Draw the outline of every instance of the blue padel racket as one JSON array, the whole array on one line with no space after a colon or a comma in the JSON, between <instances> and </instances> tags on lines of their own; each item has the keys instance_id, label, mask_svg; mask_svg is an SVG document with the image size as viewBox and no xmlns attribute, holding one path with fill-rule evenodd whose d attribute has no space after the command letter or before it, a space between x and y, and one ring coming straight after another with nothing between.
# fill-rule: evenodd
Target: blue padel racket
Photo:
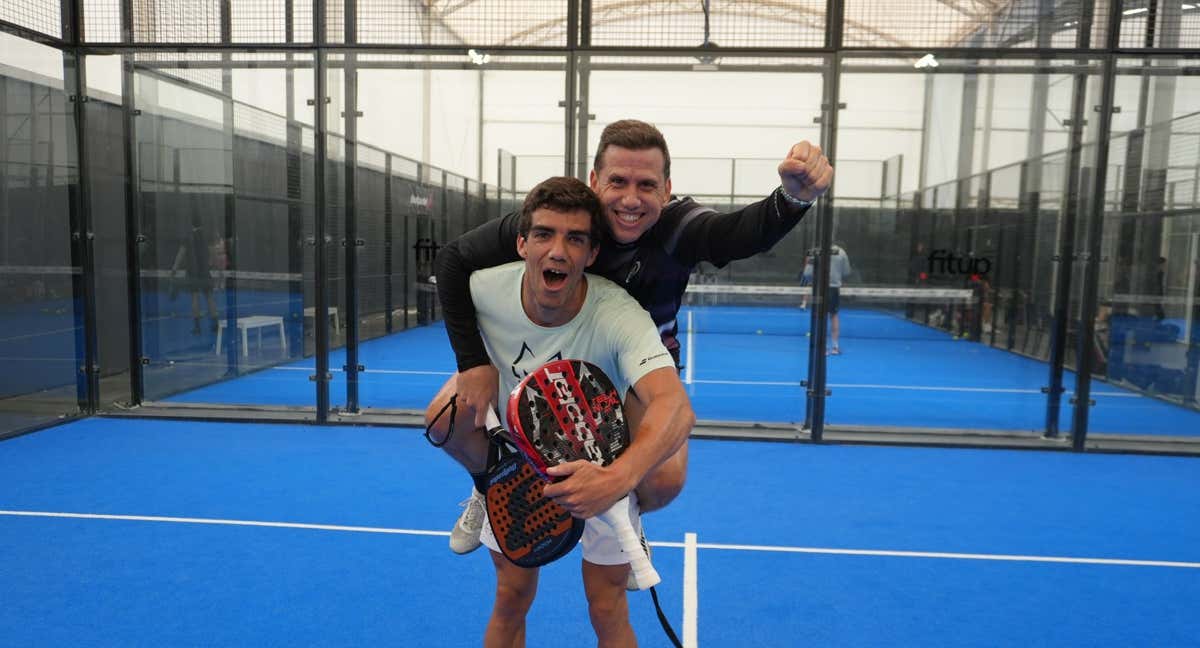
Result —
<instances>
[{"instance_id":1,"label":"blue padel racket","mask_svg":"<svg viewBox=\"0 0 1200 648\"><path fill-rule=\"evenodd\" d=\"M489 523L501 553L510 561L519 566L528 568L539 567L555 560L570 552L580 540L586 523L573 517L557 503L544 496L543 489L547 482L529 463L524 456L509 445L509 436L500 425L496 416L489 408L487 422L491 443L485 500Z\"/></svg>"},{"instance_id":2,"label":"blue padel racket","mask_svg":"<svg viewBox=\"0 0 1200 648\"><path fill-rule=\"evenodd\" d=\"M531 468L547 481L552 479L545 471L550 466L582 459L604 466L611 464L630 445L630 432L624 416L620 395L610 379L596 365L578 360L557 360L543 365L530 373L510 394L507 412L508 430L513 442L528 461ZM653 567L630 520L630 503L627 495L596 518L612 528L629 563L638 589L648 589L662 580Z\"/></svg>"}]
</instances>

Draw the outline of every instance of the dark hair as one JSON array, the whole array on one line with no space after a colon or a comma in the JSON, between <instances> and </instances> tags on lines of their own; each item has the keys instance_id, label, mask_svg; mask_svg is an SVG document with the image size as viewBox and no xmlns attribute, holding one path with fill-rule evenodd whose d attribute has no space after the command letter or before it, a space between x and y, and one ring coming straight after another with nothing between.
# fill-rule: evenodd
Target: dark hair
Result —
<instances>
[{"instance_id":1,"label":"dark hair","mask_svg":"<svg viewBox=\"0 0 1200 648\"><path fill-rule=\"evenodd\" d=\"M569 177L553 177L543 181L530 190L523 203L518 224L520 236L527 238L532 225L532 215L537 209L546 208L562 214L578 210L586 211L590 218L590 243L592 248L598 247L602 242L606 227L602 206L598 198L588 185L575 178Z\"/></svg>"},{"instance_id":2,"label":"dark hair","mask_svg":"<svg viewBox=\"0 0 1200 648\"><path fill-rule=\"evenodd\" d=\"M663 174L665 179L670 179L670 154L664 136L654 125L639 120L627 119L611 123L602 132L592 167L597 171L601 170L603 166L603 155L608 146L617 146L632 150L641 150L655 148L661 150L664 158Z\"/></svg>"}]
</instances>

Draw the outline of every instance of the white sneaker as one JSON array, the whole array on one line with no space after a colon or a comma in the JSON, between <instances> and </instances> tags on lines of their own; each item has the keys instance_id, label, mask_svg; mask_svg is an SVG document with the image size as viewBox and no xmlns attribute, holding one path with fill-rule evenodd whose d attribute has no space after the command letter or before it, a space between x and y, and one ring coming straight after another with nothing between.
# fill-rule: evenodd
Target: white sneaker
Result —
<instances>
[{"instance_id":1,"label":"white sneaker","mask_svg":"<svg viewBox=\"0 0 1200 648\"><path fill-rule=\"evenodd\" d=\"M639 537L642 548L645 552L648 559L652 557L652 551L650 546L646 540L644 532L644 528L639 528ZM640 591L632 570L632 568L627 576L626 591Z\"/></svg>"},{"instance_id":2,"label":"white sneaker","mask_svg":"<svg viewBox=\"0 0 1200 648\"><path fill-rule=\"evenodd\" d=\"M451 532L450 536L449 545L452 551L458 554L466 554L472 552L481 545L480 535L485 518L485 501L483 495L473 488L471 496L458 504L464 509Z\"/></svg>"}]
</instances>

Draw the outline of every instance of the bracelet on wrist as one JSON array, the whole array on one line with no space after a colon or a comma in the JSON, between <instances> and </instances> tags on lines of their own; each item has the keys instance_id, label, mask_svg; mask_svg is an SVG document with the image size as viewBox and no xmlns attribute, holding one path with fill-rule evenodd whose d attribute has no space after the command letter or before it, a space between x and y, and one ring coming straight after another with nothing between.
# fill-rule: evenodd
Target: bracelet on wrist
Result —
<instances>
[{"instance_id":1,"label":"bracelet on wrist","mask_svg":"<svg viewBox=\"0 0 1200 648\"><path fill-rule=\"evenodd\" d=\"M807 207L813 204L813 201L808 201L793 197L781 186L777 190L785 202L798 207Z\"/></svg>"}]
</instances>

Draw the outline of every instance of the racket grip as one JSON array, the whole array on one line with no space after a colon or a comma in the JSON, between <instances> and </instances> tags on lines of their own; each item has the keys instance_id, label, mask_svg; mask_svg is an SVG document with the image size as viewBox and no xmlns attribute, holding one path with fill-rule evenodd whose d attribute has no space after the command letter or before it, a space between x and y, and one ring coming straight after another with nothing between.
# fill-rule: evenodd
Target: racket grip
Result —
<instances>
[{"instance_id":1,"label":"racket grip","mask_svg":"<svg viewBox=\"0 0 1200 648\"><path fill-rule=\"evenodd\" d=\"M502 426L494 409L488 405L486 415L485 422L488 432L492 433L498 429L502 429Z\"/></svg>"},{"instance_id":2,"label":"racket grip","mask_svg":"<svg viewBox=\"0 0 1200 648\"><path fill-rule=\"evenodd\" d=\"M641 544L640 538L629 519L629 499L627 495L615 503L611 508L597 516L597 519L609 526L615 533L623 553L629 557L629 562L638 590L644 590L656 585L661 582L661 578L654 568Z\"/></svg>"}]
</instances>

